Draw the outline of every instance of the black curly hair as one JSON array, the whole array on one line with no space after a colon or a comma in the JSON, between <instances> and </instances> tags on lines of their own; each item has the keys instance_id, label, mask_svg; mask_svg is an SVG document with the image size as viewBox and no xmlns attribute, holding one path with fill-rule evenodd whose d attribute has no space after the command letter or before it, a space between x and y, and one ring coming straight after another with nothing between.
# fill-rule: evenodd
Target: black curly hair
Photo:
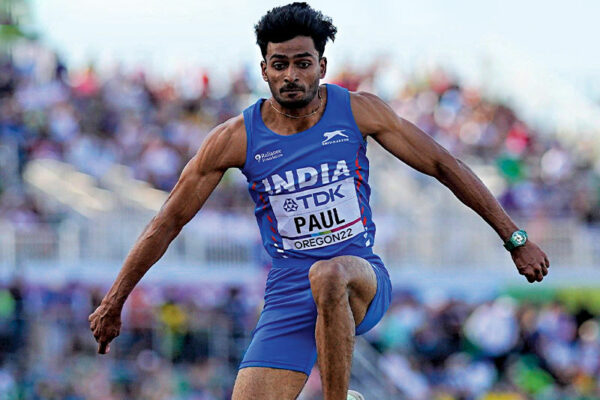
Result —
<instances>
[{"instance_id":1,"label":"black curly hair","mask_svg":"<svg viewBox=\"0 0 600 400\"><path fill-rule=\"evenodd\" d=\"M264 15L254 27L257 39L257 43L260 47L263 58L267 57L266 56L268 42L279 43L292 39L297 36L308 36L312 38L316 49L319 54L319 58L323 56L325 45L328 39L335 40L337 29L333 24L331 18L323 15L320 11L315 10L305 2L295 2L287 5L273 8Z\"/></svg>"}]
</instances>

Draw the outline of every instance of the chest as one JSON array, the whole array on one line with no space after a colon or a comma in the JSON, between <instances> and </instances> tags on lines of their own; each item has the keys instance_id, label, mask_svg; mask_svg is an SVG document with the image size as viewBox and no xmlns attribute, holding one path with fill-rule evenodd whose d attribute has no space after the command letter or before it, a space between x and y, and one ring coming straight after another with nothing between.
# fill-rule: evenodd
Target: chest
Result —
<instances>
[{"instance_id":1,"label":"chest","mask_svg":"<svg viewBox=\"0 0 600 400\"><path fill-rule=\"evenodd\" d=\"M361 134L356 128L342 122L338 124L310 132L305 132L289 136L265 135L254 141L251 154L248 154L247 177L250 182L261 183L254 188L261 190L269 194L278 194L284 192L292 192L325 185L354 176L354 170L359 167L358 160L360 153L364 154L366 145Z\"/></svg>"}]
</instances>

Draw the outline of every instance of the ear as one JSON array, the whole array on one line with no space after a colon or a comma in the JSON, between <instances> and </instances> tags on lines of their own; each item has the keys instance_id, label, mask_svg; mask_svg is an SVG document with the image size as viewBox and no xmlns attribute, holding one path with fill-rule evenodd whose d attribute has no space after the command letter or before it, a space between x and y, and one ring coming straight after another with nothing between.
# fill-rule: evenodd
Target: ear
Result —
<instances>
[{"instance_id":1,"label":"ear","mask_svg":"<svg viewBox=\"0 0 600 400\"><path fill-rule=\"evenodd\" d=\"M327 68L327 61L326 57L321 57L320 61L319 59L320 69L320 79L322 79L325 77Z\"/></svg>"},{"instance_id":2,"label":"ear","mask_svg":"<svg viewBox=\"0 0 600 400\"><path fill-rule=\"evenodd\" d=\"M260 62L261 72L263 79L263 80L268 82L268 78L266 72L267 65L265 61L264 60Z\"/></svg>"}]
</instances>

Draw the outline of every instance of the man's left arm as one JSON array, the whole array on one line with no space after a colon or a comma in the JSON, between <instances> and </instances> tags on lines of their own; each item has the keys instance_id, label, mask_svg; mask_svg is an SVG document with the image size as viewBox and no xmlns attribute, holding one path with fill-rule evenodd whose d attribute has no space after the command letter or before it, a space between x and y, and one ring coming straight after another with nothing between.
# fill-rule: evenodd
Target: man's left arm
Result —
<instances>
[{"instance_id":1,"label":"man's left arm","mask_svg":"<svg viewBox=\"0 0 600 400\"><path fill-rule=\"evenodd\" d=\"M352 111L359 128L364 135L370 135L387 150L399 159L415 169L437 179L451 190L462 202L480 215L497 233L505 243L518 228L488 189L466 164L452 155L428 135L413 124L400 117L383 101L373 94L361 92L351 94ZM541 281L548 271L549 263L547 256L536 244L529 240L525 244L510 251L512 258L520 274L524 275L530 282Z\"/></svg>"}]
</instances>

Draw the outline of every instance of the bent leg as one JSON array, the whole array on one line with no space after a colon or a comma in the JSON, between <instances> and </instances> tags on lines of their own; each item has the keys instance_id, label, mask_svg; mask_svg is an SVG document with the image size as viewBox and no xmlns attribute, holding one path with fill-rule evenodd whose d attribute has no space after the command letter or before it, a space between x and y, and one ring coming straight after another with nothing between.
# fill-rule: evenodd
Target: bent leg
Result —
<instances>
[{"instance_id":1,"label":"bent leg","mask_svg":"<svg viewBox=\"0 0 600 400\"><path fill-rule=\"evenodd\" d=\"M341 256L326 260L321 260L312 265L309 274L311 289L317 308L317 317L315 334L317 344L318 362L325 400L345 400L349 384L356 325L360 324L366 315L368 308L377 291L377 278L370 263L364 259L354 256Z\"/></svg>"},{"instance_id":2,"label":"bent leg","mask_svg":"<svg viewBox=\"0 0 600 400\"><path fill-rule=\"evenodd\" d=\"M308 377L305 373L290 370L260 367L250 367L240 369L235 382L232 400L293 400L297 398L305 384Z\"/></svg>"}]
</instances>

